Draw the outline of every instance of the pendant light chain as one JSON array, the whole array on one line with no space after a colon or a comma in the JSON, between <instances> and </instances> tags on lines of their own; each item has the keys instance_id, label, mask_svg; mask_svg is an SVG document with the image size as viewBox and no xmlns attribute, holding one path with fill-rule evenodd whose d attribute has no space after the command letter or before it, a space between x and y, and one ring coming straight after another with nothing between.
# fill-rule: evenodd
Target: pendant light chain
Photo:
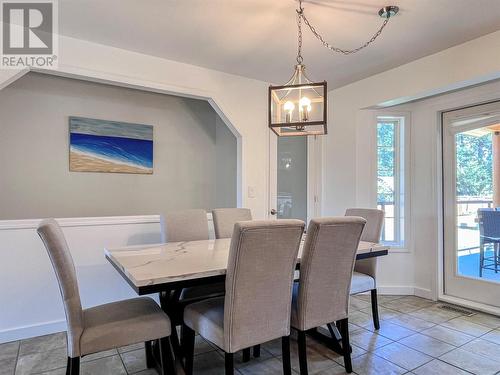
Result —
<instances>
[{"instance_id":1,"label":"pendant light chain","mask_svg":"<svg viewBox=\"0 0 500 375\"><path fill-rule=\"evenodd\" d=\"M390 14L388 14L386 18L377 32L373 35L371 39L366 42L362 45L354 49L349 50L336 47L327 42L311 24L305 15L304 10L302 6L302 0L299 0L299 9L296 10L298 15L298 22L299 40L299 46L297 60L298 62L300 57L301 61L303 60L301 55L302 39L301 21L303 20L304 22L309 28L315 37L327 48L334 52L339 53L346 55L352 54L358 52L363 49L367 47L377 39L380 35L385 27L388 23L390 18Z\"/></svg>"},{"instance_id":2,"label":"pendant light chain","mask_svg":"<svg viewBox=\"0 0 500 375\"><path fill-rule=\"evenodd\" d=\"M297 10L297 17L298 37L298 47L296 60L298 64L302 64L303 60L303 58L301 54L302 48L302 23L303 9L300 1L300 9Z\"/></svg>"}]
</instances>

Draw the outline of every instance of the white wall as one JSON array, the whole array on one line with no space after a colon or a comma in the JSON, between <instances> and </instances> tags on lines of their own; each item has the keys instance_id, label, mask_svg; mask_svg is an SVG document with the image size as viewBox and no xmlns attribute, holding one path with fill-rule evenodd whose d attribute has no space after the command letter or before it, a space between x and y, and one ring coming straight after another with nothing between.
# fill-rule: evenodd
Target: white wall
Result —
<instances>
[{"instance_id":1,"label":"white wall","mask_svg":"<svg viewBox=\"0 0 500 375\"><path fill-rule=\"evenodd\" d=\"M374 116L363 109L372 107L394 105L435 95L500 78L500 35L499 31L357 82L330 92L329 113L332 122L329 126L329 133L324 142L323 164L324 168L322 206L324 214L341 214L348 206L375 206L377 197L373 192L372 170L374 153L370 152L369 139L373 134L367 133L366 124ZM436 162L438 134L434 131L415 131L422 126L422 121L435 121L437 108L426 114L427 119L419 118L418 114L411 113L412 141L412 184L416 189L411 196L413 239L406 248L381 259L379 267L379 287L385 292L395 292L410 291L426 297L436 297L438 288L437 277L437 259L431 254L436 254L439 244L437 219L427 211L430 203L436 209L438 202L436 182L437 176ZM399 111L409 109L400 106Z\"/></svg>"},{"instance_id":2,"label":"white wall","mask_svg":"<svg viewBox=\"0 0 500 375\"><path fill-rule=\"evenodd\" d=\"M237 175L237 145L232 134L226 125L218 115L216 121L216 174L215 195L216 207L235 207L237 200L237 192L234 184L228 183L233 177Z\"/></svg>"}]
</instances>

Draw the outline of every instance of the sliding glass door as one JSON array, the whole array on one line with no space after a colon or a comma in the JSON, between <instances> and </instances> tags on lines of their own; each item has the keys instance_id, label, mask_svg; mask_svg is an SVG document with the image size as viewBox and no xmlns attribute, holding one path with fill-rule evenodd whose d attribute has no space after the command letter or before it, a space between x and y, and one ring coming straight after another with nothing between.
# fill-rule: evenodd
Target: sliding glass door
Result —
<instances>
[{"instance_id":1,"label":"sliding glass door","mask_svg":"<svg viewBox=\"0 0 500 375\"><path fill-rule=\"evenodd\" d=\"M500 102L497 102L443 113L443 152L444 246L444 291L447 295L500 308Z\"/></svg>"}]
</instances>

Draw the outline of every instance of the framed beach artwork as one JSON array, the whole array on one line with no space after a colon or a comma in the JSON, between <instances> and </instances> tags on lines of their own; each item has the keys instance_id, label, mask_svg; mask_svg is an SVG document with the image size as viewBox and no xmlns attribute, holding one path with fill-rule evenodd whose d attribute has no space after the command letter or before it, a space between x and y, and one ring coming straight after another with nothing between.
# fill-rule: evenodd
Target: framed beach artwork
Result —
<instances>
[{"instance_id":1,"label":"framed beach artwork","mask_svg":"<svg viewBox=\"0 0 500 375\"><path fill-rule=\"evenodd\" d=\"M153 174L153 126L113 121L75 117L69 117L70 149L69 163L71 172L97 172L143 174Z\"/></svg>"}]
</instances>

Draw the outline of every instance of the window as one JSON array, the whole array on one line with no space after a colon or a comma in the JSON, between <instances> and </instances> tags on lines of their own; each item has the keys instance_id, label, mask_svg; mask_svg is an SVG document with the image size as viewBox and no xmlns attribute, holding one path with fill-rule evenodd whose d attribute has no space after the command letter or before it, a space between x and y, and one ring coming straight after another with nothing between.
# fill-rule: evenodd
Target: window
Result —
<instances>
[{"instance_id":1,"label":"window","mask_svg":"<svg viewBox=\"0 0 500 375\"><path fill-rule=\"evenodd\" d=\"M379 116L377 119L377 206L385 212L385 217L384 226L382 234L382 242L400 247L404 247L404 199L405 193L404 174L404 166L405 162L404 151L404 117L399 117Z\"/></svg>"}]
</instances>

